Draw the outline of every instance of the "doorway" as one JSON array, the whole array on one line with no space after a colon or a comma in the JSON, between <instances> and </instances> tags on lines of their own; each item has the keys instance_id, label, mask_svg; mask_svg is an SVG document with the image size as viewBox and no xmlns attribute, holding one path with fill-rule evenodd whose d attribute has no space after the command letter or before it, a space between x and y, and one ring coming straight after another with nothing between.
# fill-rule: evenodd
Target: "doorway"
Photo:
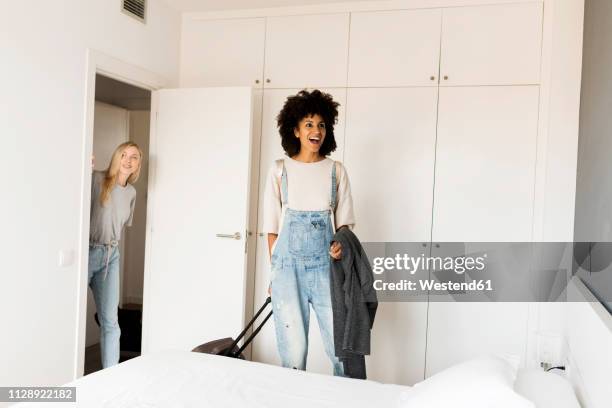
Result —
<instances>
[{"instance_id":1,"label":"doorway","mask_svg":"<svg viewBox=\"0 0 612 408\"><path fill-rule=\"evenodd\" d=\"M88 248L91 196L91 159L94 143L95 91L96 73L151 92L150 159L149 188L147 200L146 243L141 350L143 354L170 348L190 349L206 341L239 332L250 310L245 294L249 288L246 266L247 240L254 244L248 228L249 179L252 121L253 92L251 87L183 88L169 89L173 82L156 74L93 50L88 50L86 112L83 142L81 220L79 263L78 329L76 339L75 379L84 373L87 317L88 267ZM223 304L223 313L201 313L216 310ZM200 171L203 162L213 171ZM179 221L167 214L180 214ZM210 200L212 191L216 199Z\"/></svg>"},{"instance_id":2,"label":"doorway","mask_svg":"<svg viewBox=\"0 0 612 408\"><path fill-rule=\"evenodd\" d=\"M140 176L133 186L136 190L136 199L131 227L124 228L119 245L120 261L120 290L118 315L121 332L120 343L120 362L141 355L144 262L146 230L147 196L149 165L149 129L152 92L96 73L93 141L94 171L105 171L109 165L113 152L119 144L130 141L139 145L143 152ZM84 375L102 369L100 350L100 328L92 292L88 287L87 296L87 315L86 322Z\"/></svg>"}]
</instances>

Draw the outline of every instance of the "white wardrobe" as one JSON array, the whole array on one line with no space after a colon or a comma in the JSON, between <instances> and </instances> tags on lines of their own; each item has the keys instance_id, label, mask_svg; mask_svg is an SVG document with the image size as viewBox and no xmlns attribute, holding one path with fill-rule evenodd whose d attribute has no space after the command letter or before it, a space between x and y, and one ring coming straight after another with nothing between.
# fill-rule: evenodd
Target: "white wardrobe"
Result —
<instances>
[{"instance_id":1,"label":"white wardrobe","mask_svg":"<svg viewBox=\"0 0 612 408\"><path fill-rule=\"evenodd\" d=\"M428 252L437 243L452 241L531 241L533 228L543 24L543 1L510 3L396 10L347 11L334 13L214 19L185 16L183 23L180 82L182 87L248 85L256 89L253 136L254 140L251 215L253 234L249 243L254 259L253 303L256 307L265 300L269 269L267 239L261 230L261 206L265 177L273 160L283 156L275 119L286 98L303 88L318 88L332 94L341 105L335 132L339 148L331 157L344 163L350 176L357 220L356 232L362 241L420 242ZM456 362L486 352L506 353L525 363L526 355L528 304L463 304L432 302L380 303L374 330L372 356L368 358L368 377L378 381L412 384ZM269 324L254 342L252 359L278 364L273 325ZM308 370L330 373L330 367L323 350L316 321L312 318Z\"/></svg>"}]
</instances>

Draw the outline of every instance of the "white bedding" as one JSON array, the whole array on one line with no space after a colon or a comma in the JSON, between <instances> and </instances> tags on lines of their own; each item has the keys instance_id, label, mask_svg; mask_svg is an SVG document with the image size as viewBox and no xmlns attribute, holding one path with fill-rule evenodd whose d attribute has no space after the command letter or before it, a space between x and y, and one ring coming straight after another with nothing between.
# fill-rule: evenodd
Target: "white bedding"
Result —
<instances>
[{"instance_id":1,"label":"white bedding","mask_svg":"<svg viewBox=\"0 0 612 408\"><path fill-rule=\"evenodd\" d=\"M551 373L520 370L517 378L517 368L503 359L494 356L469 360L446 369L411 387L323 375L212 355L180 351L168 351L139 357L82 378L66 385L77 387L76 395L77 403L54 403L53 406L98 408L151 408L155 407L174 408L246 408L307 408L324 407L371 408L375 407L420 408L540 408L578 408L570 384ZM39 404L16 404L21 408L41 405Z\"/></svg>"},{"instance_id":2,"label":"white bedding","mask_svg":"<svg viewBox=\"0 0 612 408\"><path fill-rule=\"evenodd\" d=\"M379 384L375 382L328 376L211 355L181 351L168 351L139 357L82 378L66 385L77 387L77 403L52 403L53 407L125 408L182 407L214 408L277 407L282 408L345 407L355 408L398 407L403 393L412 389L404 386ZM17 404L21 408L35 406L49 407L48 403L30 404Z\"/></svg>"}]
</instances>

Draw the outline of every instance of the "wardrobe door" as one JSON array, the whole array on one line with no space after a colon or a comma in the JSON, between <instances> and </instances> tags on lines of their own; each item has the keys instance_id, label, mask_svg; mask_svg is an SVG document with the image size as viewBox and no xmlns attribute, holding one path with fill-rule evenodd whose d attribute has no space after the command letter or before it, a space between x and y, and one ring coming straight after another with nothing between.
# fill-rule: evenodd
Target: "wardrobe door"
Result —
<instances>
[{"instance_id":1,"label":"wardrobe door","mask_svg":"<svg viewBox=\"0 0 612 408\"><path fill-rule=\"evenodd\" d=\"M527 343L528 330L529 302L478 303L474 302L457 303L453 302L439 302L431 300L429 307L426 364L426 377L433 375L453 365L478 357L490 355L502 356L519 364L524 363Z\"/></svg>"},{"instance_id":2,"label":"wardrobe door","mask_svg":"<svg viewBox=\"0 0 612 408\"><path fill-rule=\"evenodd\" d=\"M349 13L333 14L267 17L265 52L265 88L332 87L345 87L347 72L347 53L349 29Z\"/></svg>"},{"instance_id":3,"label":"wardrobe door","mask_svg":"<svg viewBox=\"0 0 612 408\"><path fill-rule=\"evenodd\" d=\"M485 86L479 87L458 87L440 88L438 130L436 156L434 212L432 238L434 242L462 241L485 242L503 241L508 242L530 241L531 237L534 193L539 92L539 86Z\"/></svg>"},{"instance_id":4,"label":"wardrobe door","mask_svg":"<svg viewBox=\"0 0 612 408\"><path fill-rule=\"evenodd\" d=\"M215 20L193 20L186 17L183 22L181 41L180 72L180 87L233 86L252 86L259 89L263 86L263 68L265 29L265 18Z\"/></svg>"},{"instance_id":5,"label":"wardrobe door","mask_svg":"<svg viewBox=\"0 0 612 408\"><path fill-rule=\"evenodd\" d=\"M357 219L355 231L362 241L376 242L407 241L429 242L431 229L431 219L435 150L437 88L416 87L412 88L352 88L348 90L347 109L347 124L344 159L351 182L355 211Z\"/></svg>"},{"instance_id":6,"label":"wardrobe door","mask_svg":"<svg viewBox=\"0 0 612 408\"><path fill-rule=\"evenodd\" d=\"M347 120L344 162L350 178L356 218L355 232L362 242L403 242L409 253L421 253L415 251L428 251L430 238L434 164L435 153L437 89L428 87L410 88L365 88L348 90L347 105ZM427 315L427 302L406 301L402 302L380 302L372 334L372 349L367 361L368 378L378 381L410 385L423 380Z\"/></svg>"},{"instance_id":7,"label":"wardrobe door","mask_svg":"<svg viewBox=\"0 0 612 408\"><path fill-rule=\"evenodd\" d=\"M447 8L443 10L442 23L442 35L440 85L490 85L513 84L535 84L539 83L543 7L542 2Z\"/></svg>"},{"instance_id":8,"label":"wardrobe door","mask_svg":"<svg viewBox=\"0 0 612 408\"><path fill-rule=\"evenodd\" d=\"M359 12L351 14L348 85L352 87L419 86L438 86L441 9L425 9L423 10L414 10Z\"/></svg>"},{"instance_id":9,"label":"wardrobe door","mask_svg":"<svg viewBox=\"0 0 612 408\"><path fill-rule=\"evenodd\" d=\"M266 90L263 93L259 170L259 192L257 226L257 246L254 303L256 310L264 301L267 296L270 269L267 234L262 231L263 223L263 207L266 179L270 168L275 160L285 157L276 123L276 118L283 106L288 96L295 95L300 89ZM253 360L266 363L280 365L280 361L277 350L274 323L270 321L258 334L253 343L252 352ZM324 351L316 318L312 312L310 322L309 349L307 367L309 371L331 374L331 365ZM335 160L342 160L344 141L346 89L321 89L321 91L330 93L335 101L340 102L338 122L334 127L334 131L338 148L330 157Z\"/></svg>"},{"instance_id":10,"label":"wardrobe door","mask_svg":"<svg viewBox=\"0 0 612 408\"><path fill-rule=\"evenodd\" d=\"M472 87L440 88L438 131L436 158L432 256L448 257L449 242L529 242L532 235L539 86ZM430 376L456 363L482 355L493 354L509 356L520 362L525 362L529 309L529 303L491 302L453 302L450 295L430 295L426 365L426 375ZM515 270L517 276L525 270ZM468 251L475 248L471 243ZM482 278L487 279L486 271Z\"/></svg>"}]
</instances>

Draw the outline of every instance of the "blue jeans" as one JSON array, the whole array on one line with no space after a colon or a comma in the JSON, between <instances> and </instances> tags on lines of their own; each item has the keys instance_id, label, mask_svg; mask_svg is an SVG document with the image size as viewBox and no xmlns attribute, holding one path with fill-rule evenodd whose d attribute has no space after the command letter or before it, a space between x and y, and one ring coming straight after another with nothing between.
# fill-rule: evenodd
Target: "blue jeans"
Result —
<instances>
[{"instance_id":1,"label":"blue jeans","mask_svg":"<svg viewBox=\"0 0 612 408\"><path fill-rule=\"evenodd\" d=\"M120 255L117 246L90 245L89 249L88 282L93 294L100 325L100 342L102 363L103 369L119 363L120 347L120 328L118 322L118 310L120 290L119 279L119 263Z\"/></svg>"},{"instance_id":2,"label":"blue jeans","mask_svg":"<svg viewBox=\"0 0 612 408\"><path fill-rule=\"evenodd\" d=\"M286 209L282 230L275 245L272 257L271 297L273 305L277 344L283 367L305 370L307 357L310 308L312 306L318 321L325 350L332 363L334 375L344 376L342 362L335 356L333 334L333 321L330 285L330 257L328 252L332 236L332 229L329 211L298 211Z\"/></svg>"}]
</instances>

